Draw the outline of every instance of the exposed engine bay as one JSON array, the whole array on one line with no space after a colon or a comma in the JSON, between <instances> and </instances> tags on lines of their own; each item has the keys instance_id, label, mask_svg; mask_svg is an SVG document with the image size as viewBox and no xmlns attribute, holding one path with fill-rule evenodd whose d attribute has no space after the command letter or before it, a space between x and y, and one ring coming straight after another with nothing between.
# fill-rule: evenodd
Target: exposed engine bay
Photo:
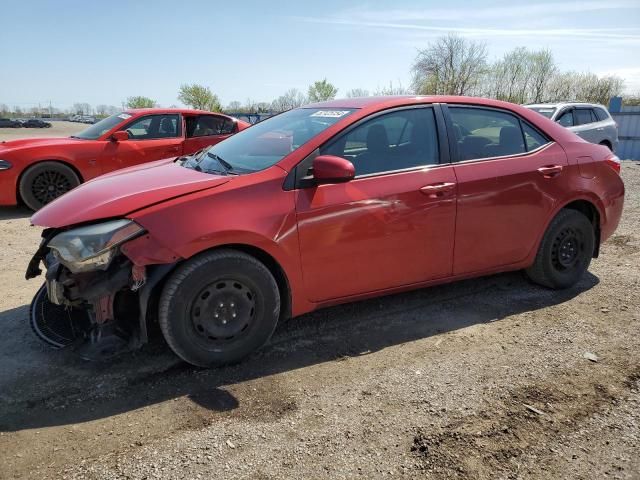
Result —
<instances>
[{"instance_id":1,"label":"exposed engine bay","mask_svg":"<svg viewBox=\"0 0 640 480\"><path fill-rule=\"evenodd\" d=\"M40 263L46 267L45 283L36 294L31 305L30 322L35 335L55 348L71 348L84 359L93 360L107 359L126 351L138 349L148 341L147 322L152 291L175 264L154 265L150 266L137 265L124 254L121 247L123 243L139 237L145 233L137 224L128 220L117 220L67 230L45 229L42 243L30 262L25 276L28 280L42 274Z\"/></svg>"}]
</instances>

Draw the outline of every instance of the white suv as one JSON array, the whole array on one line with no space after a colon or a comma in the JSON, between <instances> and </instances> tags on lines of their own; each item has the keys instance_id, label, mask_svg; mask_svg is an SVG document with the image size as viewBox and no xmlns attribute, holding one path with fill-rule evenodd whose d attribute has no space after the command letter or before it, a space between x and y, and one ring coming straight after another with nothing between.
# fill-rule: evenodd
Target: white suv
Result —
<instances>
[{"instance_id":1,"label":"white suv","mask_svg":"<svg viewBox=\"0 0 640 480\"><path fill-rule=\"evenodd\" d=\"M568 128L575 133L584 139L590 142L607 146L610 150L614 151L617 146L618 140L618 132L617 125L605 107L597 104L579 103L550 103L548 104L539 104L525 105L525 107L533 110Z\"/></svg>"}]
</instances>

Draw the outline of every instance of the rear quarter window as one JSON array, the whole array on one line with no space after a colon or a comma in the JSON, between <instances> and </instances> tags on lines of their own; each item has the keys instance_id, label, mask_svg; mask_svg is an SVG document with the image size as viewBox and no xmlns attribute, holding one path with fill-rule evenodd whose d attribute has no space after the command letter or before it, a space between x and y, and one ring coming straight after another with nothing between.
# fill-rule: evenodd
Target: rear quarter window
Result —
<instances>
[{"instance_id":1,"label":"rear quarter window","mask_svg":"<svg viewBox=\"0 0 640 480\"><path fill-rule=\"evenodd\" d=\"M602 121L606 120L610 118L609 115L604 109L600 108L595 108L594 111L598 121Z\"/></svg>"}]
</instances>

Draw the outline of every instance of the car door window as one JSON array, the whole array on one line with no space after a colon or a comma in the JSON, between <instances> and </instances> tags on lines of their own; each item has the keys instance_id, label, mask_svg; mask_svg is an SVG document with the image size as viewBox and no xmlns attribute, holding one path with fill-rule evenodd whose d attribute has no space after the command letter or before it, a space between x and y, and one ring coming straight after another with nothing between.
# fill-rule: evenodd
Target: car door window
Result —
<instances>
[{"instance_id":1,"label":"car door window","mask_svg":"<svg viewBox=\"0 0 640 480\"><path fill-rule=\"evenodd\" d=\"M608 114L604 109L600 108L595 108L594 110L597 120L600 121L608 120L609 119L609 115Z\"/></svg>"},{"instance_id":2,"label":"car door window","mask_svg":"<svg viewBox=\"0 0 640 480\"><path fill-rule=\"evenodd\" d=\"M449 110L459 154L459 161L521 154L527 151L523 132L519 120L515 115L493 109L474 107L460 107L450 106Z\"/></svg>"},{"instance_id":3,"label":"car door window","mask_svg":"<svg viewBox=\"0 0 640 480\"><path fill-rule=\"evenodd\" d=\"M236 124L231 119L223 117L211 115L199 115L201 116L187 118L187 138L217 135L227 135L233 133Z\"/></svg>"},{"instance_id":4,"label":"car door window","mask_svg":"<svg viewBox=\"0 0 640 480\"><path fill-rule=\"evenodd\" d=\"M320 150L321 154L335 155L348 159L354 164L357 176L393 171L439 163L439 151L437 131L433 108L416 108L391 112L378 116L359 125L345 134L332 141Z\"/></svg>"},{"instance_id":5,"label":"car door window","mask_svg":"<svg viewBox=\"0 0 640 480\"><path fill-rule=\"evenodd\" d=\"M569 127L574 126L574 121L573 112L572 110L568 110L561 114L556 121L556 122L565 127Z\"/></svg>"},{"instance_id":6,"label":"car door window","mask_svg":"<svg viewBox=\"0 0 640 480\"><path fill-rule=\"evenodd\" d=\"M131 139L138 140L142 140L168 138L181 137L181 123L179 114L167 114L165 115L152 115L143 117L135 120L123 128L128 132Z\"/></svg>"},{"instance_id":7,"label":"car door window","mask_svg":"<svg viewBox=\"0 0 640 480\"><path fill-rule=\"evenodd\" d=\"M574 111L575 121L575 125L583 125L588 124L593 122L592 114L590 109L577 109Z\"/></svg>"},{"instance_id":8,"label":"car door window","mask_svg":"<svg viewBox=\"0 0 640 480\"><path fill-rule=\"evenodd\" d=\"M526 123L522 122L523 129L527 151L529 152L549 143L551 141L541 133Z\"/></svg>"}]
</instances>

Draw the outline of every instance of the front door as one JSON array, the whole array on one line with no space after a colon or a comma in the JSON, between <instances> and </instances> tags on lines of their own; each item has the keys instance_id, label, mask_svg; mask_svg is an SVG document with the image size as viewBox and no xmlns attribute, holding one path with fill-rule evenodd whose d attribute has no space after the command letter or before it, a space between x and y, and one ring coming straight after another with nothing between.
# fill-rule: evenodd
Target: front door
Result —
<instances>
[{"instance_id":1,"label":"front door","mask_svg":"<svg viewBox=\"0 0 640 480\"><path fill-rule=\"evenodd\" d=\"M179 114L157 114L138 118L122 128L129 133L129 139L118 142L108 142L105 148L104 154L100 160L103 173L140 164L171 157L175 157L183 154L182 122Z\"/></svg>"},{"instance_id":2,"label":"front door","mask_svg":"<svg viewBox=\"0 0 640 480\"><path fill-rule=\"evenodd\" d=\"M452 165L439 164L439 144L433 107L398 110L378 116L362 123L321 148L320 153L341 156L352 161L356 169L356 178L348 183L313 186L298 190L296 201L297 218L304 278L310 301L321 301L417 283L451 275L455 218L456 181Z\"/></svg>"}]
</instances>

